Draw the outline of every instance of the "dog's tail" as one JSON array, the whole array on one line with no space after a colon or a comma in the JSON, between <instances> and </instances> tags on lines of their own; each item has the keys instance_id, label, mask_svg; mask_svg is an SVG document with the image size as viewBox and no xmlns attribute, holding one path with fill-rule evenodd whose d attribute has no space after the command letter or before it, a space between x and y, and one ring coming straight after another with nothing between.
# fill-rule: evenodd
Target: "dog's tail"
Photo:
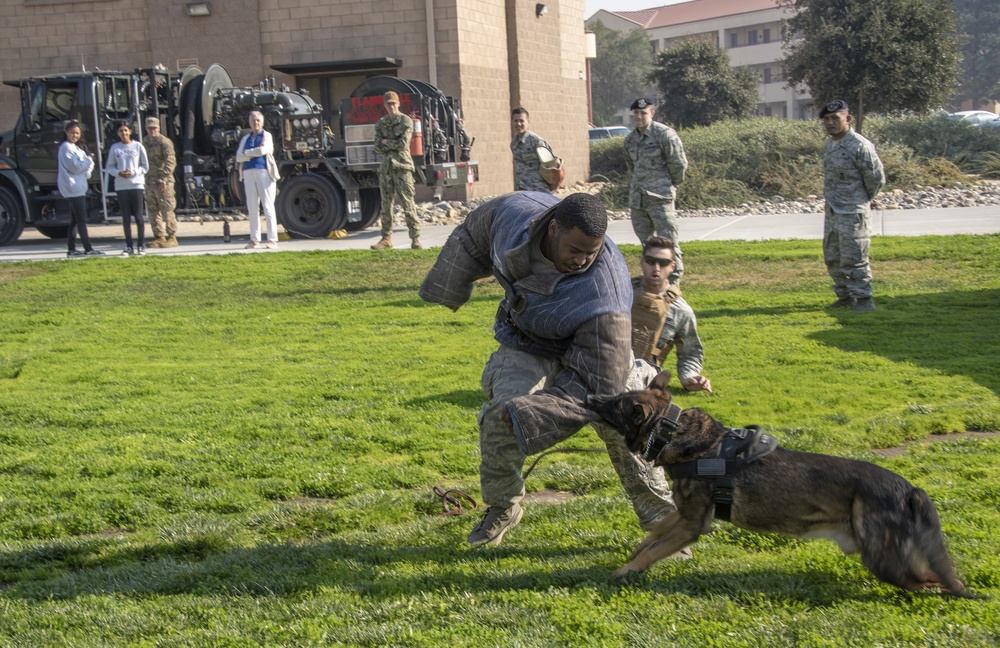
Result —
<instances>
[{"instance_id":1,"label":"dog's tail","mask_svg":"<svg viewBox=\"0 0 1000 648\"><path fill-rule=\"evenodd\" d=\"M914 573L919 575L926 585L937 584L944 593L954 596L968 598L977 598L966 590L963 583L956 577L953 566L945 545L939 517L935 505L924 490L915 487L910 494L908 505L913 521L915 551L909 561ZM926 565L926 571L919 569L917 565L921 567Z\"/></svg>"}]
</instances>

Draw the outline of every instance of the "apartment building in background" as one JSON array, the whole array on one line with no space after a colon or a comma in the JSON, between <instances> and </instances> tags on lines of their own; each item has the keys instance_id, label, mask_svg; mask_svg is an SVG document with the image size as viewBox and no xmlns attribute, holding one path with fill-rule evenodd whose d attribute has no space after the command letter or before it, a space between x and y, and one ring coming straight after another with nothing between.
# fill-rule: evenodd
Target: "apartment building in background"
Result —
<instances>
[{"instance_id":1,"label":"apartment building in background","mask_svg":"<svg viewBox=\"0 0 1000 648\"><path fill-rule=\"evenodd\" d=\"M615 12L600 10L586 21L600 20L606 27L620 31L644 29L655 54L687 40L703 40L725 50L733 66L752 68L759 75L758 103L754 111L757 115L788 119L812 119L816 114L808 88L795 89L786 86L781 61L784 55L782 45L785 32L784 20L790 16L791 9L777 6L774 0L692 0L684 3L636 11ZM623 113L623 123L628 123Z\"/></svg>"},{"instance_id":2,"label":"apartment building in background","mask_svg":"<svg viewBox=\"0 0 1000 648\"><path fill-rule=\"evenodd\" d=\"M362 81L374 75L389 75L428 82L461 101L465 126L476 141L471 153L480 165L480 182L458 198L494 195L513 189L510 109L521 104L529 109L533 125L567 163L567 184L586 179L589 171L586 46L583 21L584 0L350 0L6 0L0 30L0 119L0 133L13 128L20 111L19 90L9 84L23 77L95 69L129 71L160 64L178 72L193 64L204 70L214 63L224 66L238 88L254 85L269 75L294 89L306 88L333 121L338 103Z\"/></svg>"}]
</instances>

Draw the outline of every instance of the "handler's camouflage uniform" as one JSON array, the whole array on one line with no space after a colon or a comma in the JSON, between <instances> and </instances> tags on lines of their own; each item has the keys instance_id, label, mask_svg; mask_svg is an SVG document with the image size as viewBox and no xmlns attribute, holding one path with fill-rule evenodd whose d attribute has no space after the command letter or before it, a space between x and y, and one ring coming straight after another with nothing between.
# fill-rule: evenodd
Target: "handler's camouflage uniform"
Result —
<instances>
[{"instance_id":1,"label":"handler's camouflage uniform","mask_svg":"<svg viewBox=\"0 0 1000 648\"><path fill-rule=\"evenodd\" d=\"M145 193L149 220L155 239L149 247L159 247L166 238L174 238L177 230L175 189L174 184L174 171L176 167L176 158L173 143L164 135L158 133L153 136L148 136L143 140L149 164L149 171L145 177ZM162 179L165 183L161 192L159 183Z\"/></svg>"},{"instance_id":2,"label":"handler's camouflage uniform","mask_svg":"<svg viewBox=\"0 0 1000 648\"><path fill-rule=\"evenodd\" d=\"M538 245L560 200L537 192L520 192L496 198L475 209L451 235L419 291L422 299L457 309L469 300L474 282L491 274L514 283L497 312L494 330L499 347L484 367L482 385L488 400L479 414L481 460L480 475L483 501L491 507L508 510L516 506L525 494L522 470L525 459L564 440L598 417L583 404L590 395L606 396L645 387L657 371L650 363L631 361L629 311L632 297L627 267L620 252L608 238L594 261L582 272L562 274L538 259ZM594 423L643 528L648 530L654 522L675 509L663 471L629 451L620 434L605 423ZM508 410L514 426L513 431L501 418L502 411ZM511 306L523 297L525 306Z\"/></svg>"},{"instance_id":3,"label":"handler's camouflage uniform","mask_svg":"<svg viewBox=\"0 0 1000 648\"><path fill-rule=\"evenodd\" d=\"M870 298L872 294L869 258L871 220L870 202L885 185L884 168L871 142L851 129L839 140L829 139L824 150L824 195L826 199L823 244L824 258L829 274L834 282L833 289L839 299L857 299Z\"/></svg>"},{"instance_id":4,"label":"handler's camouflage uniform","mask_svg":"<svg viewBox=\"0 0 1000 648\"><path fill-rule=\"evenodd\" d=\"M657 296L668 304L666 318L657 337L655 356L648 358L661 367L672 349L676 349L677 363L677 375L681 383L700 374L703 368L704 352L703 345L698 334L696 316L688 303L679 294L675 297L671 295L663 295ZM636 312L638 306L634 301L632 311L633 333L633 350L637 355L642 352L635 351L634 343L636 322L641 319ZM638 294L643 291L642 284L642 275L632 278L633 290Z\"/></svg>"},{"instance_id":5,"label":"handler's camouflage uniform","mask_svg":"<svg viewBox=\"0 0 1000 648\"><path fill-rule=\"evenodd\" d=\"M643 133L634 128L625 139L626 162L632 174L629 192L629 203L633 228L642 245L655 235L668 237L675 242L674 252L676 263L669 279L670 284L677 284L684 272L682 254L679 244L679 234L675 217L676 186L683 182L688 164L681 139L673 129L655 120Z\"/></svg>"},{"instance_id":6,"label":"handler's camouflage uniform","mask_svg":"<svg viewBox=\"0 0 1000 648\"><path fill-rule=\"evenodd\" d=\"M410 238L415 240L419 235L419 226L414 199L414 187L413 172L415 168L409 149L412 136L413 124L412 119L406 115L401 114L394 118L388 115L382 117L376 124L374 146L375 150L381 157L378 175L381 194L381 234L383 238L391 236L393 221L393 206L395 194L399 193Z\"/></svg>"},{"instance_id":7,"label":"handler's camouflage uniform","mask_svg":"<svg viewBox=\"0 0 1000 648\"><path fill-rule=\"evenodd\" d=\"M551 148L546 141L529 130L522 138L516 135L512 138L510 146L514 161L514 189L520 191L525 190L547 192L551 194L551 190L540 174L540 164L537 153L539 147L547 149L551 152Z\"/></svg>"}]
</instances>

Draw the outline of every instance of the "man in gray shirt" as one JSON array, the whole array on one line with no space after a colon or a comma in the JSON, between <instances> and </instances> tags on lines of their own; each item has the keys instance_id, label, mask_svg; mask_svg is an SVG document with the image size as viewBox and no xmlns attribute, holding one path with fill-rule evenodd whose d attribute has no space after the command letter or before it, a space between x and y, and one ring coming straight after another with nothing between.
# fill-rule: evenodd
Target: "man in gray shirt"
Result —
<instances>
[{"instance_id":1,"label":"man in gray shirt","mask_svg":"<svg viewBox=\"0 0 1000 648\"><path fill-rule=\"evenodd\" d=\"M824 149L824 181L825 213L823 247L824 259L829 274L834 282L833 289L838 299L829 306L836 309L850 307L856 312L862 313L875 310L871 285L872 276L869 259L871 221L870 202L881 190L886 182L883 166L871 141L858 134L850 127L851 117L848 104L842 100L835 100L825 104L818 114L830 139Z\"/></svg>"}]
</instances>

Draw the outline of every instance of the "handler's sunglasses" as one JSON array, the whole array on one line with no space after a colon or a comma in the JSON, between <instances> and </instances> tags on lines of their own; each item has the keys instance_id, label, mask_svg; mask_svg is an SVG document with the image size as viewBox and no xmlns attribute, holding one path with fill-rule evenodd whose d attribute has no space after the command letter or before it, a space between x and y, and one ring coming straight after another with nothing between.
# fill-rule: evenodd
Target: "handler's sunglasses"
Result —
<instances>
[{"instance_id":1,"label":"handler's sunglasses","mask_svg":"<svg viewBox=\"0 0 1000 648\"><path fill-rule=\"evenodd\" d=\"M651 256L647 255L643 255L642 259L646 263L650 265L654 265L658 267L668 267L675 262L673 258L669 259Z\"/></svg>"}]
</instances>

